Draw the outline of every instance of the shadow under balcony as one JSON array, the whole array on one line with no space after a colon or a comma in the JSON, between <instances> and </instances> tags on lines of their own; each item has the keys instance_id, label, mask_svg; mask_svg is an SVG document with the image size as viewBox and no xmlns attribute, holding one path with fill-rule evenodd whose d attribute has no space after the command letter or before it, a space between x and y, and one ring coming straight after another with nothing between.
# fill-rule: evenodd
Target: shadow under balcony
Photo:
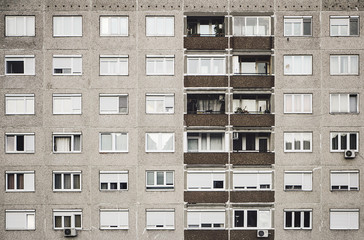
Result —
<instances>
[{"instance_id":1,"label":"shadow under balcony","mask_svg":"<svg viewBox=\"0 0 364 240\"><path fill-rule=\"evenodd\" d=\"M239 203L258 202L274 202L275 197L274 196L274 191L231 191L230 196L230 201L233 202Z\"/></svg>"},{"instance_id":2,"label":"shadow under balcony","mask_svg":"<svg viewBox=\"0 0 364 240\"><path fill-rule=\"evenodd\" d=\"M253 36L255 37L244 36L238 37L240 36L235 36L231 38L231 48L236 49L258 50L270 50L274 48L274 37L266 36Z\"/></svg>"},{"instance_id":3,"label":"shadow under balcony","mask_svg":"<svg viewBox=\"0 0 364 240\"><path fill-rule=\"evenodd\" d=\"M184 201L188 203L226 203L228 200L228 192L224 191L185 191L184 194Z\"/></svg>"},{"instance_id":4,"label":"shadow under balcony","mask_svg":"<svg viewBox=\"0 0 364 240\"><path fill-rule=\"evenodd\" d=\"M222 164L223 165L228 163L228 153L224 152L220 153L214 152L209 153L205 152L196 152L192 153L184 153L184 164L212 164L216 165L216 164L220 165Z\"/></svg>"},{"instance_id":5,"label":"shadow under balcony","mask_svg":"<svg viewBox=\"0 0 364 240\"><path fill-rule=\"evenodd\" d=\"M226 230L185 230L184 233L184 240L228 240L228 231Z\"/></svg>"},{"instance_id":6,"label":"shadow under balcony","mask_svg":"<svg viewBox=\"0 0 364 240\"><path fill-rule=\"evenodd\" d=\"M230 115L230 124L234 126L245 127L270 127L274 126L275 122L274 115L272 114L266 113L260 114L240 113L236 113L238 114L234 114Z\"/></svg>"},{"instance_id":7,"label":"shadow under balcony","mask_svg":"<svg viewBox=\"0 0 364 240\"><path fill-rule=\"evenodd\" d=\"M274 76L272 75L247 75L241 74L243 75L235 75L231 76L230 81L230 83L231 87L238 88L270 88L274 87Z\"/></svg>"},{"instance_id":8,"label":"shadow under balcony","mask_svg":"<svg viewBox=\"0 0 364 240\"><path fill-rule=\"evenodd\" d=\"M258 238L257 235L257 230L231 230L230 233L230 240L246 240L259 239L270 240L274 240L275 238L274 234L274 230L268 230L268 237L264 238Z\"/></svg>"},{"instance_id":9,"label":"shadow under balcony","mask_svg":"<svg viewBox=\"0 0 364 240\"><path fill-rule=\"evenodd\" d=\"M231 164L240 165L270 165L275 163L275 157L274 153L270 152L232 152L230 156L230 162Z\"/></svg>"}]
</instances>

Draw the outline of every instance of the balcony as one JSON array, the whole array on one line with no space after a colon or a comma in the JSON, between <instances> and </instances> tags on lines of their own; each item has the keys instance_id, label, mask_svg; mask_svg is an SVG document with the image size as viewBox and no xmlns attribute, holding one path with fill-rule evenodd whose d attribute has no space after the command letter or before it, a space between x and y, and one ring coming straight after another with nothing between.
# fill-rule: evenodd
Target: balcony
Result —
<instances>
[{"instance_id":1,"label":"balcony","mask_svg":"<svg viewBox=\"0 0 364 240\"><path fill-rule=\"evenodd\" d=\"M224 126L228 125L228 116L225 114L185 114L184 117L185 125L188 126Z\"/></svg>"},{"instance_id":2,"label":"balcony","mask_svg":"<svg viewBox=\"0 0 364 240\"><path fill-rule=\"evenodd\" d=\"M274 126L275 122L273 114L232 114L230 117L230 124L234 126L247 127L269 127Z\"/></svg>"},{"instance_id":3,"label":"balcony","mask_svg":"<svg viewBox=\"0 0 364 240\"><path fill-rule=\"evenodd\" d=\"M235 152L230 154L230 162L231 164L240 165L270 165L275 163L275 157L274 153L268 152Z\"/></svg>"},{"instance_id":4,"label":"balcony","mask_svg":"<svg viewBox=\"0 0 364 240\"><path fill-rule=\"evenodd\" d=\"M231 48L235 49L254 50L264 50L269 51L274 48L274 37L268 36L235 36L231 38Z\"/></svg>"},{"instance_id":5,"label":"balcony","mask_svg":"<svg viewBox=\"0 0 364 240\"><path fill-rule=\"evenodd\" d=\"M184 201L188 203L226 203L228 200L228 192L222 191L185 191L184 194Z\"/></svg>"},{"instance_id":6,"label":"balcony","mask_svg":"<svg viewBox=\"0 0 364 240\"><path fill-rule=\"evenodd\" d=\"M244 240L257 239L257 230L231 230L230 233L230 240ZM268 230L268 236L267 238L263 238L261 239L268 240L273 240L275 239L274 234L274 230Z\"/></svg>"},{"instance_id":7,"label":"balcony","mask_svg":"<svg viewBox=\"0 0 364 240\"><path fill-rule=\"evenodd\" d=\"M185 230L184 233L184 240L228 240L228 231L226 230ZM256 236L256 230L255 232L255 238Z\"/></svg>"},{"instance_id":8,"label":"balcony","mask_svg":"<svg viewBox=\"0 0 364 240\"><path fill-rule=\"evenodd\" d=\"M228 48L228 38L223 36L213 36L215 37L207 36L200 36L198 33L197 35L193 35L186 37L184 37L184 48L188 49L189 50L224 50Z\"/></svg>"},{"instance_id":9,"label":"balcony","mask_svg":"<svg viewBox=\"0 0 364 240\"><path fill-rule=\"evenodd\" d=\"M228 87L228 77L226 76L206 76L194 75L184 76L184 87Z\"/></svg>"},{"instance_id":10,"label":"balcony","mask_svg":"<svg viewBox=\"0 0 364 240\"><path fill-rule=\"evenodd\" d=\"M275 198L274 195L274 191L231 191L230 200L231 202L244 203L255 202L253 203L260 202L274 202Z\"/></svg>"},{"instance_id":11,"label":"balcony","mask_svg":"<svg viewBox=\"0 0 364 240\"><path fill-rule=\"evenodd\" d=\"M197 152L195 153L184 153L184 164L206 164L223 165L228 163L228 153L223 153L209 152L211 153L205 152Z\"/></svg>"},{"instance_id":12,"label":"balcony","mask_svg":"<svg viewBox=\"0 0 364 240\"><path fill-rule=\"evenodd\" d=\"M274 76L270 75L232 75L230 79L230 83L231 87L236 88L270 88L274 87Z\"/></svg>"}]
</instances>

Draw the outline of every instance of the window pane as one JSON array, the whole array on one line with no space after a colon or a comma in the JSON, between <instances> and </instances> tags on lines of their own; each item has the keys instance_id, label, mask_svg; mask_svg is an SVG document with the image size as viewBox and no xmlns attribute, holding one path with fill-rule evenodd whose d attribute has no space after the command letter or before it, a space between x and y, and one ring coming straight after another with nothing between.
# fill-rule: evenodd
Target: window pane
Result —
<instances>
[{"instance_id":1,"label":"window pane","mask_svg":"<svg viewBox=\"0 0 364 240\"><path fill-rule=\"evenodd\" d=\"M113 135L109 134L104 133L106 134L101 134L101 150L105 150L103 151L110 150L108 151L112 150L112 136Z\"/></svg>"},{"instance_id":2,"label":"window pane","mask_svg":"<svg viewBox=\"0 0 364 240\"><path fill-rule=\"evenodd\" d=\"M71 174L65 174L63 175L64 177L64 189L71 189Z\"/></svg>"},{"instance_id":3,"label":"window pane","mask_svg":"<svg viewBox=\"0 0 364 240\"><path fill-rule=\"evenodd\" d=\"M332 136L332 150L338 150L339 141L339 137L338 134L334 133L330 136Z\"/></svg>"},{"instance_id":4,"label":"window pane","mask_svg":"<svg viewBox=\"0 0 364 240\"><path fill-rule=\"evenodd\" d=\"M75 215L75 227L77 228L81 228L81 215Z\"/></svg>"},{"instance_id":5,"label":"window pane","mask_svg":"<svg viewBox=\"0 0 364 240\"><path fill-rule=\"evenodd\" d=\"M294 227L300 227L301 225L301 212L294 212Z\"/></svg>"},{"instance_id":6,"label":"window pane","mask_svg":"<svg viewBox=\"0 0 364 240\"><path fill-rule=\"evenodd\" d=\"M360 19L356 18L351 18L350 21L350 35L359 35L359 25L358 20Z\"/></svg>"},{"instance_id":7,"label":"window pane","mask_svg":"<svg viewBox=\"0 0 364 240\"><path fill-rule=\"evenodd\" d=\"M54 182L55 186L55 189L61 189L62 187L62 182L61 178L62 180L62 175L60 174L55 174L55 184Z\"/></svg>"},{"instance_id":8,"label":"window pane","mask_svg":"<svg viewBox=\"0 0 364 240\"><path fill-rule=\"evenodd\" d=\"M164 172L157 172L157 185L164 185Z\"/></svg>"},{"instance_id":9,"label":"window pane","mask_svg":"<svg viewBox=\"0 0 364 240\"><path fill-rule=\"evenodd\" d=\"M6 180L8 180L8 184L7 188L10 189L14 189L15 187L15 175L13 174L7 174L8 179Z\"/></svg>"},{"instance_id":10,"label":"window pane","mask_svg":"<svg viewBox=\"0 0 364 240\"><path fill-rule=\"evenodd\" d=\"M15 149L15 136L7 136L7 151L14 151Z\"/></svg>"},{"instance_id":11,"label":"window pane","mask_svg":"<svg viewBox=\"0 0 364 240\"><path fill-rule=\"evenodd\" d=\"M341 139L340 137L341 143L341 150L346 150L347 148L347 134L341 134Z\"/></svg>"},{"instance_id":12,"label":"window pane","mask_svg":"<svg viewBox=\"0 0 364 240\"><path fill-rule=\"evenodd\" d=\"M62 228L62 216L55 216L55 228Z\"/></svg>"},{"instance_id":13,"label":"window pane","mask_svg":"<svg viewBox=\"0 0 364 240\"><path fill-rule=\"evenodd\" d=\"M257 211L247 211L247 227L257 227Z\"/></svg>"},{"instance_id":14,"label":"window pane","mask_svg":"<svg viewBox=\"0 0 364 240\"><path fill-rule=\"evenodd\" d=\"M285 218L286 216L285 220L286 218L286 223L285 227L292 227L292 212L285 212Z\"/></svg>"},{"instance_id":15,"label":"window pane","mask_svg":"<svg viewBox=\"0 0 364 240\"><path fill-rule=\"evenodd\" d=\"M154 185L154 172L147 172L147 185Z\"/></svg>"},{"instance_id":16,"label":"window pane","mask_svg":"<svg viewBox=\"0 0 364 240\"><path fill-rule=\"evenodd\" d=\"M305 211L304 214L304 226L305 228L309 228L310 226L310 213L309 211Z\"/></svg>"},{"instance_id":17,"label":"window pane","mask_svg":"<svg viewBox=\"0 0 364 240\"><path fill-rule=\"evenodd\" d=\"M115 142L116 148L116 150L120 151L124 151L127 150L127 134L116 133L115 135L115 139L116 143Z\"/></svg>"},{"instance_id":18,"label":"window pane","mask_svg":"<svg viewBox=\"0 0 364 240\"><path fill-rule=\"evenodd\" d=\"M166 175L166 185L173 185L173 172L167 172Z\"/></svg>"},{"instance_id":19,"label":"window pane","mask_svg":"<svg viewBox=\"0 0 364 240\"><path fill-rule=\"evenodd\" d=\"M80 175L78 174L74 174L73 177L73 182L74 180L73 185L73 189L80 189Z\"/></svg>"},{"instance_id":20,"label":"window pane","mask_svg":"<svg viewBox=\"0 0 364 240\"><path fill-rule=\"evenodd\" d=\"M357 134L350 134L350 149L352 150L356 150L357 148Z\"/></svg>"},{"instance_id":21,"label":"window pane","mask_svg":"<svg viewBox=\"0 0 364 240\"><path fill-rule=\"evenodd\" d=\"M349 96L350 102L350 112L352 113L356 113L357 111L357 95L351 95Z\"/></svg>"},{"instance_id":22,"label":"window pane","mask_svg":"<svg viewBox=\"0 0 364 240\"><path fill-rule=\"evenodd\" d=\"M234 227L244 227L244 211L235 211L235 216Z\"/></svg>"},{"instance_id":23,"label":"window pane","mask_svg":"<svg viewBox=\"0 0 364 240\"><path fill-rule=\"evenodd\" d=\"M17 176L17 189L24 189L24 174L19 174L19 173L15 176Z\"/></svg>"},{"instance_id":24,"label":"window pane","mask_svg":"<svg viewBox=\"0 0 364 240\"><path fill-rule=\"evenodd\" d=\"M16 151L24 151L24 135L17 135L16 138Z\"/></svg>"},{"instance_id":25,"label":"window pane","mask_svg":"<svg viewBox=\"0 0 364 240\"><path fill-rule=\"evenodd\" d=\"M81 149L81 144L80 139L81 141L81 136L79 135L74 135L74 151L80 151Z\"/></svg>"},{"instance_id":26,"label":"window pane","mask_svg":"<svg viewBox=\"0 0 364 240\"><path fill-rule=\"evenodd\" d=\"M64 216L64 227L71 227L71 216Z\"/></svg>"}]
</instances>

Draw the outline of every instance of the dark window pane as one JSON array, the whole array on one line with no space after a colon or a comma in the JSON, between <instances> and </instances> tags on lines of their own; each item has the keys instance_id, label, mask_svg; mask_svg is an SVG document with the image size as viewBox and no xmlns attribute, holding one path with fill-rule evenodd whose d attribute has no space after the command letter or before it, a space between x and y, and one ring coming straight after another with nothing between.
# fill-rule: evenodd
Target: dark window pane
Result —
<instances>
[{"instance_id":1,"label":"dark window pane","mask_svg":"<svg viewBox=\"0 0 364 240\"><path fill-rule=\"evenodd\" d=\"M117 189L117 183L110 183L110 189L115 189L113 190Z\"/></svg>"},{"instance_id":2,"label":"dark window pane","mask_svg":"<svg viewBox=\"0 0 364 240\"><path fill-rule=\"evenodd\" d=\"M55 216L55 228L61 228L62 226L62 217L60 216Z\"/></svg>"},{"instance_id":3,"label":"dark window pane","mask_svg":"<svg viewBox=\"0 0 364 240\"><path fill-rule=\"evenodd\" d=\"M61 174L55 174L55 181L54 186L55 184L55 189L61 189L61 184L62 186L61 179Z\"/></svg>"},{"instance_id":4,"label":"dark window pane","mask_svg":"<svg viewBox=\"0 0 364 240\"><path fill-rule=\"evenodd\" d=\"M285 227L290 228L288 227L292 227L292 212L285 212L286 220Z\"/></svg>"},{"instance_id":5,"label":"dark window pane","mask_svg":"<svg viewBox=\"0 0 364 240\"><path fill-rule=\"evenodd\" d=\"M360 19L356 18L352 18L351 20L350 18L350 35L357 35L359 34L358 21Z\"/></svg>"},{"instance_id":6,"label":"dark window pane","mask_svg":"<svg viewBox=\"0 0 364 240\"><path fill-rule=\"evenodd\" d=\"M120 189L127 189L127 183L120 183Z\"/></svg>"},{"instance_id":7,"label":"dark window pane","mask_svg":"<svg viewBox=\"0 0 364 240\"><path fill-rule=\"evenodd\" d=\"M336 133L332 139L332 150L338 150L338 136Z\"/></svg>"},{"instance_id":8,"label":"dark window pane","mask_svg":"<svg viewBox=\"0 0 364 240\"><path fill-rule=\"evenodd\" d=\"M16 145L17 143L16 148L16 150L19 151L24 151L24 136L22 136L18 135L16 138Z\"/></svg>"},{"instance_id":9,"label":"dark window pane","mask_svg":"<svg viewBox=\"0 0 364 240\"><path fill-rule=\"evenodd\" d=\"M244 227L244 211L235 211L235 217L234 226L237 227Z\"/></svg>"},{"instance_id":10,"label":"dark window pane","mask_svg":"<svg viewBox=\"0 0 364 240\"><path fill-rule=\"evenodd\" d=\"M303 22L303 35L311 35L311 19L304 19Z\"/></svg>"},{"instance_id":11,"label":"dark window pane","mask_svg":"<svg viewBox=\"0 0 364 240\"><path fill-rule=\"evenodd\" d=\"M71 227L71 216L64 216L64 227Z\"/></svg>"},{"instance_id":12,"label":"dark window pane","mask_svg":"<svg viewBox=\"0 0 364 240\"><path fill-rule=\"evenodd\" d=\"M294 227L300 227L301 225L301 212L294 212Z\"/></svg>"},{"instance_id":13,"label":"dark window pane","mask_svg":"<svg viewBox=\"0 0 364 240\"><path fill-rule=\"evenodd\" d=\"M247 227L257 227L257 211L247 211L247 215L248 219L247 223Z\"/></svg>"},{"instance_id":14,"label":"dark window pane","mask_svg":"<svg viewBox=\"0 0 364 240\"><path fill-rule=\"evenodd\" d=\"M7 61L7 73L19 74L23 74L24 72L24 61Z\"/></svg>"},{"instance_id":15,"label":"dark window pane","mask_svg":"<svg viewBox=\"0 0 364 240\"><path fill-rule=\"evenodd\" d=\"M211 228L212 226L212 224L205 223L201 223L201 227L204 228Z\"/></svg>"},{"instance_id":16,"label":"dark window pane","mask_svg":"<svg viewBox=\"0 0 364 240\"><path fill-rule=\"evenodd\" d=\"M341 134L341 150L343 150L347 149L347 134Z\"/></svg>"},{"instance_id":17,"label":"dark window pane","mask_svg":"<svg viewBox=\"0 0 364 240\"><path fill-rule=\"evenodd\" d=\"M101 189L108 189L108 184L106 183L101 183Z\"/></svg>"},{"instance_id":18,"label":"dark window pane","mask_svg":"<svg viewBox=\"0 0 364 240\"><path fill-rule=\"evenodd\" d=\"M305 211L304 214L304 226L305 228L309 228L310 226L310 213L309 211Z\"/></svg>"},{"instance_id":19,"label":"dark window pane","mask_svg":"<svg viewBox=\"0 0 364 240\"><path fill-rule=\"evenodd\" d=\"M213 188L222 189L224 184L223 185L223 181L214 181L213 184L214 185Z\"/></svg>"},{"instance_id":20,"label":"dark window pane","mask_svg":"<svg viewBox=\"0 0 364 240\"><path fill-rule=\"evenodd\" d=\"M24 189L24 174L17 174L17 189Z\"/></svg>"},{"instance_id":21,"label":"dark window pane","mask_svg":"<svg viewBox=\"0 0 364 240\"><path fill-rule=\"evenodd\" d=\"M357 149L357 145L356 134L350 134L350 149L353 150Z\"/></svg>"},{"instance_id":22,"label":"dark window pane","mask_svg":"<svg viewBox=\"0 0 364 240\"><path fill-rule=\"evenodd\" d=\"M14 189L15 185L14 187L15 183L14 185L15 180L14 182L15 178L14 180L14 174L10 174L6 175L8 176L8 184L7 182L8 186L7 188L10 189Z\"/></svg>"},{"instance_id":23,"label":"dark window pane","mask_svg":"<svg viewBox=\"0 0 364 240\"><path fill-rule=\"evenodd\" d=\"M76 228L80 228L81 226L81 215L75 215L75 226Z\"/></svg>"},{"instance_id":24,"label":"dark window pane","mask_svg":"<svg viewBox=\"0 0 364 240\"><path fill-rule=\"evenodd\" d=\"M246 150L255 150L255 134L246 134Z\"/></svg>"}]
</instances>

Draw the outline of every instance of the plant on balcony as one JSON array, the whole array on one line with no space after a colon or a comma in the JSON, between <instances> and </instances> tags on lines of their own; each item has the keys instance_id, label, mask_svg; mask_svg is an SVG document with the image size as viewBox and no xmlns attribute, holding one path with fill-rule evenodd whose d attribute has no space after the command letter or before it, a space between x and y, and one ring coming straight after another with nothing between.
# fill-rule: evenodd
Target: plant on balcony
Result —
<instances>
[{"instance_id":1,"label":"plant on balcony","mask_svg":"<svg viewBox=\"0 0 364 240\"><path fill-rule=\"evenodd\" d=\"M242 114L248 114L249 112L250 111L246 110L246 106L243 110L241 107L238 107L235 112L235 113Z\"/></svg>"}]
</instances>

